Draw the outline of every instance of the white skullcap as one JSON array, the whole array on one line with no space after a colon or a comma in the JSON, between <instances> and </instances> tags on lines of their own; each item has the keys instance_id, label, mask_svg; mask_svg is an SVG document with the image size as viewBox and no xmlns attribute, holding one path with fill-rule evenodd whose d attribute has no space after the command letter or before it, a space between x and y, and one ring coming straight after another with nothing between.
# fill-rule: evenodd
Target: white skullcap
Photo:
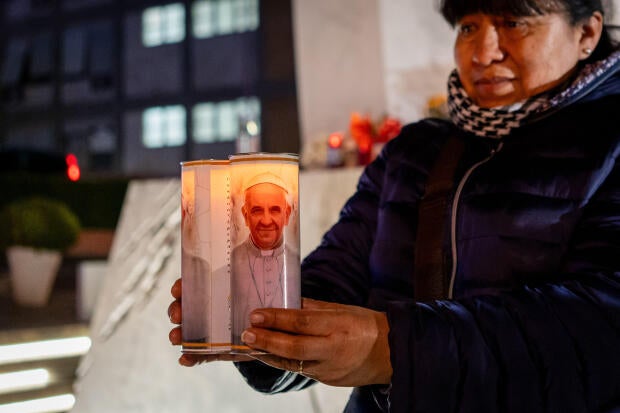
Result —
<instances>
[{"instance_id":1,"label":"white skullcap","mask_svg":"<svg viewBox=\"0 0 620 413\"><path fill-rule=\"evenodd\" d=\"M248 191L246 190L253 186L264 183L267 183L275 185L283 189L287 194L289 191L286 184L283 179L276 175L270 172L265 172L254 176L244 183L243 192Z\"/></svg>"}]
</instances>

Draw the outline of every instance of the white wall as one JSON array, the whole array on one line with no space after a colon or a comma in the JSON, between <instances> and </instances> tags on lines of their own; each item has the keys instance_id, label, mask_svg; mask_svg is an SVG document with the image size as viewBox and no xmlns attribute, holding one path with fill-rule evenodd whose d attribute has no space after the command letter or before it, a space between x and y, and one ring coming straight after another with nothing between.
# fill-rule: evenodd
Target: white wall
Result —
<instances>
[{"instance_id":1,"label":"white wall","mask_svg":"<svg viewBox=\"0 0 620 413\"><path fill-rule=\"evenodd\" d=\"M607 0L609 1L607 13L607 18L609 23L611 24L620 26L620 0Z\"/></svg>"},{"instance_id":2,"label":"white wall","mask_svg":"<svg viewBox=\"0 0 620 413\"><path fill-rule=\"evenodd\" d=\"M384 77L381 50L380 23L378 17L378 0L293 0L293 13L298 95L302 141L318 138L328 133L348 128L350 112L357 111L372 114L380 114L385 110L386 104L383 81Z\"/></svg>"},{"instance_id":3,"label":"white wall","mask_svg":"<svg viewBox=\"0 0 620 413\"><path fill-rule=\"evenodd\" d=\"M387 112L398 117L404 122L414 121L426 115L425 109L428 98L437 94L445 93L447 77L453 67L452 47L453 39L452 29L442 18L435 6L436 1L390 0L380 0L379 16L382 32L382 54L385 76L384 80L387 105Z\"/></svg>"},{"instance_id":4,"label":"white wall","mask_svg":"<svg viewBox=\"0 0 620 413\"><path fill-rule=\"evenodd\" d=\"M385 113L397 116L405 123L423 117L426 101L430 96L445 92L445 82L452 65L452 31L434 8L435 1L393 0L293 0L293 10L298 92L302 138L302 142L323 138L327 133L347 129L351 111L369 113L375 119Z\"/></svg>"}]
</instances>

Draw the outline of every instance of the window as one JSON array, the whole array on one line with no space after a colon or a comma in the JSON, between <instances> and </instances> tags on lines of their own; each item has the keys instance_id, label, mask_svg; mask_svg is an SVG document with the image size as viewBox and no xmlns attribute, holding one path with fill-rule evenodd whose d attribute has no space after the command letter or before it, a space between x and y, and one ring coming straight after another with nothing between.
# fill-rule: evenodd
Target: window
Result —
<instances>
[{"instance_id":1,"label":"window","mask_svg":"<svg viewBox=\"0 0 620 413\"><path fill-rule=\"evenodd\" d=\"M9 40L3 61L3 68L0 77L0 83L2 87L18 87L22 79L23 66L24 66L27 54L28 46L27 40L22 38L16 38Z\"/></svg>"},{"instance_id":2,"label":"window","mask_svg":"<svg viewBox=\"0 0 620 413\"><path fill-rule=\"evenodd\" d=\"M100 25L98 26L93 26L90 31L89 50L89 57L91 84L94 89L103 89L108 88L113 84L114 60L113 40L114 38L112 27L108 25Z\"/></svg>"},{"instance_id":3,"label":"window","mask_svg":"<svg viewBox=\"0 0 620 413\"><path fill-rule=\"evenodd\" d=\"M52 33L47 31L34 34L29 38L9 38L2 58L0 76L0 90L4 102L28 100L39 103L48 102L52 97L52 79L54 63L54 41ZM29 95L28 90L38 89L36 93Z\"/></svg>"},{"instance_id":4,"label":"window","mask_svg":"<svg viewBox=\"0 0 620 413\"><path fill-rule=\"evenodd\" d=\"M179 104L173 106L147 108L143 113L142 120L143 126L142 137L143 145L148 148L157 148L179 146L183 145L186 141L186 115L185 108Z\"/></svg>"},{"instance_id":5,"label":"window","mask_svg":"<svg viewBox=\"0 0 620 413\"><path fill-rule=\"evenodd\" d=\"M32 40L32 49L30 57L30 75L32 80L50 80L53 70L53 40L51 32L37 34Z\"/></svg>"},{"instance_id":6,"label":"window","mask_svg":"<svg viewBox=\"0 0 620 413\"><path fill-rule=\"evenodd\" d=\"M148 8L144 10L142 17L142 38L143 44L147 47L152 47L161 45L181 42L185 37L185 9L182 3L174 3L168 5Z\"/></svg>"},{"instance_id":7,"label":"window","mask_svg":"<svg viewBox=\"0 0 620 413\"><path fill-rule=\"evenodd\" d=\"M249 135L255 136L260 134L260 101L255 97L250 97L216 103L211 102L198 104L193 108L193 138L196 143L209 143L227 141L234 141L240 133L240 129L242 126Z\"/></svg>"},{"instance_id":8,"label":"window","mask_svg":"<svg viewBox=\"0 0 620 413\"><path fill-rule=\"evenodd\" d=\"M114 34L112 25L108 23L98 23L69 28L63 33L62 58L62 71L66 81L88 79L93 89L108 89L113 85L114 69Z\"/></svg>"},{"instance_id":9,"label":"window","mask_svg":"<svg viewBox=\"0 0 620 413\"><path fill-rule=\"evenodd\" d=\"M77 76L83 74L86 68L87 35L86 30L81 27L67 29L64 33L63 38L62 69L64 74L70 76L72 75Z\"/></svg>"},{"instance_id":10,"label":"window","mask_svg":"<svg viewBox=\"0 0 620 413\"><path fill-rule=\"evenodd\" d=\"M193 3L192 12L192 17L193 35L198 38L207 38L222 35L256 30L259 25L259 0L198 0Z\"/></svg>"}]
</instances>

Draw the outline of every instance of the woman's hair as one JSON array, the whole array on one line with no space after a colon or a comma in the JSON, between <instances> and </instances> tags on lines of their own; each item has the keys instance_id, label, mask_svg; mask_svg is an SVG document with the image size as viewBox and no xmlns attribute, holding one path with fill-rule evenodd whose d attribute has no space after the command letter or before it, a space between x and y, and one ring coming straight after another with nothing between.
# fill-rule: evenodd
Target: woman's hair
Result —
<instances>
[{"instance_id":1,"label":"woman's hair","mask_svg":"<svg viewBox=\"0 0 620 413\"><path fill-rule=\"evenodd\" d=\"M597 11L604 13L605 11L602 0L440 0L440 11L447 22L454 27L462 17L468 14L477 13L496 15L531 16L559 12L563 12L568 16L570 24L575 25L587 18ZM599 60L607 56L612 52L618 49L619 45L615 43L608 29L604 27L600 40L592 54L584 63Z\"/></svg>"}]
</instances>

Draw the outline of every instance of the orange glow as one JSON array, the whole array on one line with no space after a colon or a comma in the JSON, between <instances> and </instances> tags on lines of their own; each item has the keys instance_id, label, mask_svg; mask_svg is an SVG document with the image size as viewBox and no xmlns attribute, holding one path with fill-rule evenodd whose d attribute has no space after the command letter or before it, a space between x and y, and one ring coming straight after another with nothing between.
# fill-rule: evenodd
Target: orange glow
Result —
<instances>
[{"instance_id":1,"label":"orange glow","mask_svg":"<svg viewBox=\"0 0 620 413\"><path fill-rule=\"evenodd\" d=\"M344 136L340 133L333 133L329 136L328 141L328 143L329 147L333 149L337 149L341 147L343 142Z\"/></svg>"},{"instance_id":2,"label":"orange glow","mask_svg":"<svg viewBox=\"0 0 620 413\"><path fill-rule=\"evenodd\" d=\"M67 173L68 178L72 181L78 181L80 178L81 174L79 166L77 164L73 164L68 166Z\"/></svg>"},{"instance_id":3,"label":"orange glow","mask_svg":"<svg viewBox=\"0 0 620 413\"><path fill-rule=\"evenodd\" d=\"M362 153L367 154L365 153L370 153L371 147L371 142L367 140L363 140L365 141L360 142L359 147L359 152Z\"/></svg>"}]
</instances>

